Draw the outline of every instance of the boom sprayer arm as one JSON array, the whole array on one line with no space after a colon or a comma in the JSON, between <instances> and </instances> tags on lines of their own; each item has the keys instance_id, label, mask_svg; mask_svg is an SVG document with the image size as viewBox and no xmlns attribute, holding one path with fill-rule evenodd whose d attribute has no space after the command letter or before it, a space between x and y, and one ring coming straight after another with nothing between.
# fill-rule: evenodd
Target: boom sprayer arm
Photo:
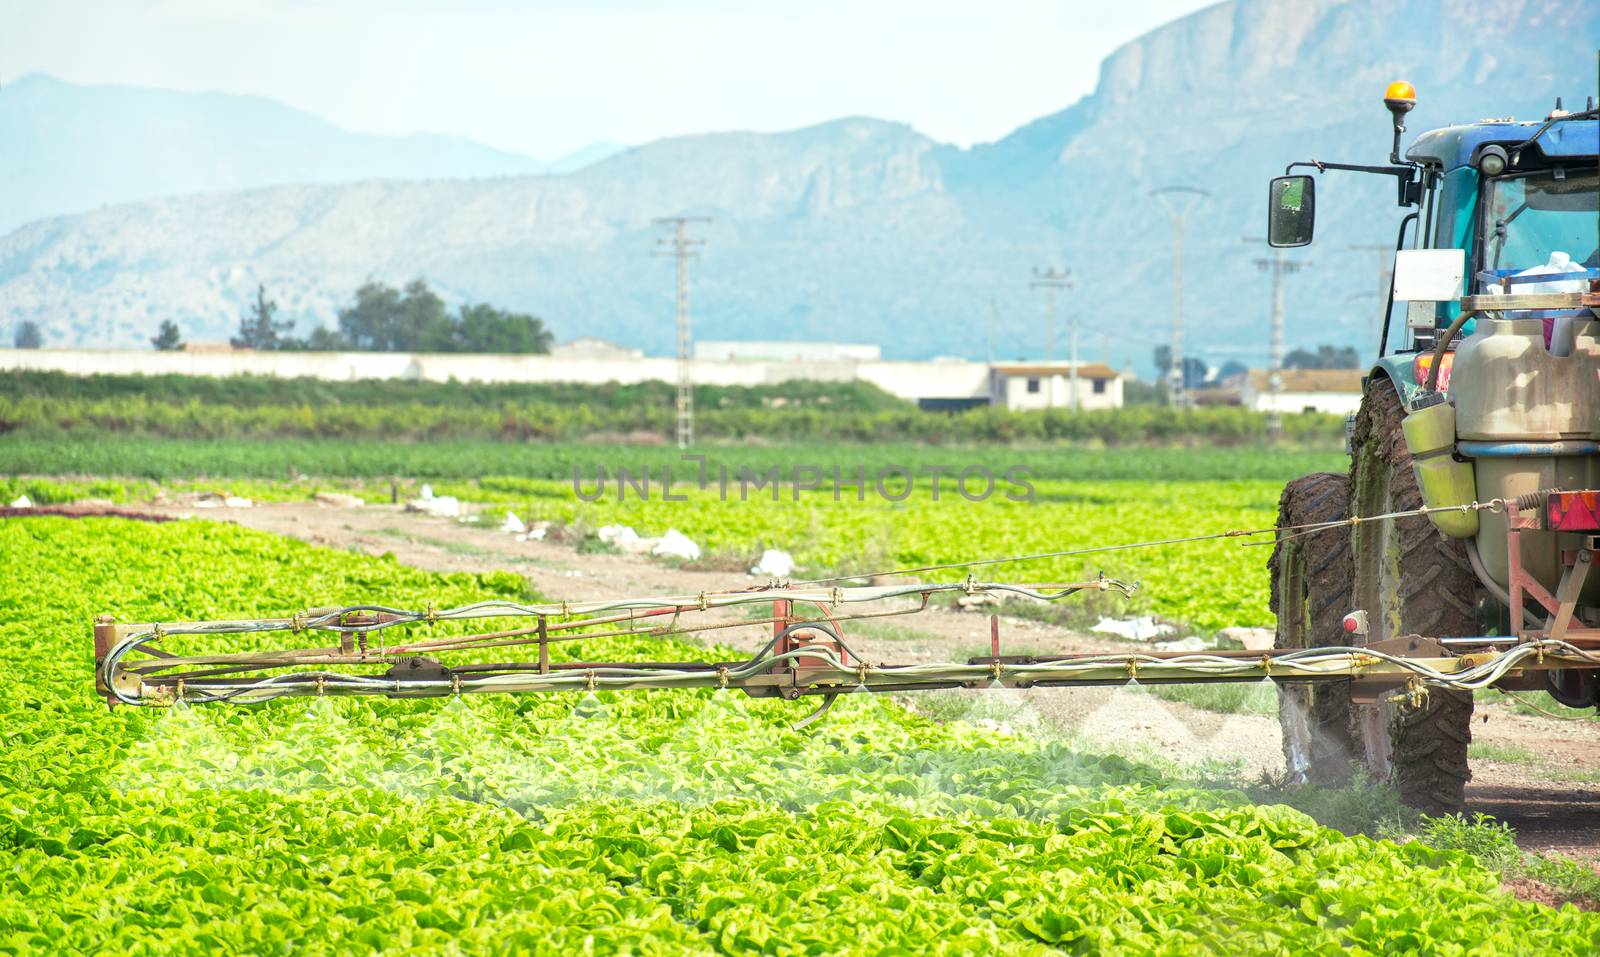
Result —
<instances>
[{"instance_id":1,"label":"boom sprayer arm","mask_svg":"<svg viewBox=\"0 0 1600 957\"><path fill-rule=\"evenodd\" d=\"M1005 594L1050 602L1087 590L1131 595L1133 587L1111 579L1033 586L973 581L926 585L802 589L779 586L742 591L573 605L528 605L493 601L445 610L408 611L372 605L317 610L287 618L138 625L101 621L95 629L97 686L110 703L149 706L210 703L252 704L292 696L439 697L464 694L733 687L753 697L823 697L823 703L801 725L817 718L839 694L957 689L995 689L1169 683L1258 681L1299 682L1350 680L1419 706L1430 686L1472 691L1536 669L1600 667L1600 655L1572 641L1545 638L1503 646L1506 639L1407 639L1401 643L1269 651L1147 652L1050 656L1002 656L998 618L991 617L991 654L959 662L906 664L870 663L846 642L846 622L922 611L936 593ZM771 624L773 636L749 658L701 661L551 661L550 644L594 638L704 635L718 628ZM338 644L250 651L177 653L164 647L181 638L313 633L333 635ZM414 629L453 621L534 618L533 626L443 637L414 637ZM754 603L771 603L771 617L694 625L685 617ZM489 649L531 646L537 655L511 660L488 660L479 652ZM909 608L841 614L840 609L897 599L915 601ZM796 603L817 606L817 618L795 615ZM466 660L446 665L438 656L460 653Z\"/></svg>"}]
</instances>

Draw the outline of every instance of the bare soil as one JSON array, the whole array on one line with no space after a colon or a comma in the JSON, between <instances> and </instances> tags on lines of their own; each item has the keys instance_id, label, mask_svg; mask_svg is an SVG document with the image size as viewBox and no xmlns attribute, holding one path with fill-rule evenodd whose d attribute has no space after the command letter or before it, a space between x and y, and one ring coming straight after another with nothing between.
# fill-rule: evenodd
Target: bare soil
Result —
<instances>
[{"instance_id":1,"label":"bare soil","mask_svg":"<svg viewBox=\"0 0 1600 957\"><path fill-rule=\"evenodd\" d=\"M238 508L149 507L151 513L229 521L321 545L374 555L391 554L402 563L436 571L508 570L525 576L539 593L550 599L580 601L632 596L679 595L746 587L765 581L740 571L685 568L644 556L578 553L571 545L545 541L519 541L497 529L406 512L389 505L343 508L297 503ZM1555 719L1515 713L1506 703L1480 702L1473 724L1474 741L1495 751L1499 759L1474 757L1465 811L1487 813L1512 823L1525 850L1562 853L1589 862L1600 860L1600 721ZM1284 771L1277 719L1258 715L1219 714L1127 689L1038 689L1028 692L971 692L974 712L1022 730L1060 734L1129 752L1188 763L1211 759L1240 767L1247 776L1277 777ZM931 609L920 614L845 625L849 644L870 661L906 663L957 660L990 653L990 621L986 611ZM1139 645L1009 616L1000 618L1001 654L1048 654L1129 651ZM770 635L769 626L741 622L719 634L718 642L754 651ZM1530 886L1519 891L1536 900L1541 892Z\"/></svg>"},{"instance_id":2,"label":"bare soil","mask_svg":"<svg viewBox=\"0 0 1600 957\"><path fill-rule=\"evenodd\" d=\"M77 518L110 516L159 523L173 520L174 516L140 511L124 507L100 505L89 503L72 503L60 505L17 507L13 506L0 507L0 518L30 517L40 515L51 515Z\"/></svg>"},{"instance_id":3,"label":"bare soil","mask_svg":"<svg viewBox=\"0 0 1600 957\"><path fill-rule=\"evenodd\" d=\"M1527 878L1517 878L1503 882L1502 886L1519 899L1554 907L1571 904L1581 910L1591 912L1600 911L1600 902L1590 898L1570 896L1546 884Z\"/></svg>"}]
</instances>

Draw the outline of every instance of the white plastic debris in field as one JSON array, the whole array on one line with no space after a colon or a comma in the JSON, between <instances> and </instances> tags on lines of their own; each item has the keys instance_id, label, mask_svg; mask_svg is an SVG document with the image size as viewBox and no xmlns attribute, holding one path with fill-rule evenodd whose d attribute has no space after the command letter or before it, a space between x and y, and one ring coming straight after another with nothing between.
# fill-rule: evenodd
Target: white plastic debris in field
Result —
<instances>
[{"instance_id":1,"label":"white plastic debris in field","mask_svg":"<svg viewBox=\"0 0 1600 957\"><path fill-rule=\"evenodd\" d=\"M1170 625L1156 623L1153 617L1146 616L1128 619L1102 618L1091 630L1095 632L1114 635L1128 640L1139 641L1147 641L1173 633L1175 629Z\"/></svg>"},{"instance_id":2,"label":"white plastic debris in field","mask_svg":"<svg viewBox=\"0 0 1600 957\"><path fill-rule=\"evenodd\" d=\"M603 543L612 545L625 549L629 545L639 540L638 534L631 526L621 525L605 525L598 530L597 537Z\"/></svg>"},{"instance_id":3,"label":"white plastic debris in field","mask_svg":"<svg viewBox=\"0 0 1600 957\"><path fill-rule=\"evenodd\" d=\"M786 578L793 572L795 565L793 558L787 552L776 549L767 549L762 554L757 564L751 568L751 575L763 575L778 578Z\"/></svg>"},{"instance_id":4,"label":"white plastic debris in field","mask_svg":"<svg viewBox=\"0 0 1600 957\"><path fill-rule=\"evenodd\" d=\"M419 494L419 498L424 501L433 499L434 495L430 484L424 483L421 487Z\"/></svg>"},{"instance_id":5,"label":"white plastic debris in field","mask_svg":"<svg viewBox=\"0 0 1600 957\"><path fill-rule=\"evenodd\" d=\"M670 529L655 546L652 553L659 556L670 556L692 561L700 558L701 552L700 547L693 541L675 529Z\"/></svg>"},{"instance_id":6,"label":"white plastic debris in field","mask_svg":"<svg viewBox=\"0 0 1600 957\"><path fill-rule=\"evenodd\" d=\"M20 508L24 509L33 507L31 500L24 494L11 502L9 507L16 508Z\"/></svg>"},{"instance_id":7,"label":"white plastic debris in field","mask_svg":"<svg viewBox=\"0 0 1600 957\"><path fill-rule=\"evenodd\" d=\"M253 507L253 501L249 498L234 496L227 496L223 503L225 507L234 508L249 508Z\"/></svg>"},{"instance_id":8,"label":"white plastic debris in field","mask_svg":"<svg viewBox=\"0 0 1600 957\"><path fill-rule=\"evenodd\" d=\"M1254 651L1270 650L1275 642L1275 632L1273 628L1253 627L1240 627L1227 627L1218 632L1218 636L1225 640L1237 642L1247 650Z\"/></svg>"},{"instance_id":9,"label":"white plastic debris in field","mask_svg":"<svg viewBox=\"0 0 1600 957\"><path fill-rule=\"evenodd\" d=\"M462 514L459 501L454 496L439 496L418 499L407 503L406 511L418 512L437 517L457 518Z\"/></svg>"},{"instance_id":10,"label":"white plastic debris in field","mask_svg":"<svg viewBox=\"0 0 1600 957\"><path fill-rule=\"evenodd\" d=\"M525 524L515 513L508 510L501 526L501 531L513 534L522 535L526 533L527 527Z\"/></svg>"},{"instance_id":11,"label":"white plastic debris in field","mask_svg":"<svg viewBox=\"0 0 1600 957\"><path fill-rule=\"evenodd\" d=\"M975 593L970 595L961 595L957 600L957 606L964 610L977 610L1001 604L1000 597L990 593Z\"/></svg>"},{"instance_id":12,"label":"white plastic debris in field","mask_svg":"<svg viewBox=\"0 0 1600 957\"><path fill-rule=\"evenodd\" d=\"M1196 635L1192 635L1183 639L1174 641L1157 642L1152 645L1153 650L1167 652L1192 652L1216 648L1215 642Z\"/></svg>"}]
</instances>

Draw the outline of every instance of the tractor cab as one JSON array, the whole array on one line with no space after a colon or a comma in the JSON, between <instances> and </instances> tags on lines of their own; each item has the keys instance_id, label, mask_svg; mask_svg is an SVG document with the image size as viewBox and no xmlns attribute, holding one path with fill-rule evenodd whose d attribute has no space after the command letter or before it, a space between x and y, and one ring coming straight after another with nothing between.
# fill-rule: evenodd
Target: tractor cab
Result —
<instances>
[{"instance_id":1,"label":"tractor cab","mask_svg":"<svg viewBox=\"0 0 1600 957\"><path fill-rule=\"evenodd\" d=\"M1569 113L1558 107L1541 122L1494 119L1428 131L1417 138L1401 158L1399 148L1404 118L1416 102L1410 84L1395 83L1386 91L1385 102L1394 118L1394 150L1386 167L1310 161L1290 163L1285 176L1271 181L1268 240L1277 247L1301 246L1312 242L1315 213L1315 178L1294 173L1294 169L1341 170L1395 176L1399 205L1412 209L1400 223L1391 293L1386 301L1376 374L1392 381L1409 407L1424 393L1433 346L1461 313L1461 296L1576 292L1600 280L1600 110ZM1515 317L1546 320L1586 318L1582 310L1517 310ZM1394 302L1407 302L1402 332L1395 334L1391 320ZM1441 381L1448 384L1449 353L1442 357ZM1471 335L1476 325L1470 317L1460 335Z\"/></svg>"},{"instance_id":2,"label":"tractor cab","mask_svg":"<svg viewBox=\"0 0 1600 957\"><path fill-rule=\"evenodd\" d=\"M1424 225L1419 247L1459 252L1462 282L1458 291L1447 283L1441 301L1413 300L1406 311L1409 339L1401 351L1428 350L1461 313L1459 296L1580 292L1600 277L1600 169L1596 169L1600 121L1561 115L1558 111L1542 123L1495 120L1431 131L1419 137L1405 155L1420 165L1428 181L1419 212ZM1543 321L1545 346L1570 355L1571 334L1551 342L1558 320L1587 318L1583 310L1514 310L1507 315ZM1390 363L1392 369L1408 386L1417 387L1418 364ZM1460 331L1466 337L1476 329L1471 318Z\"/></svg>"}]
</instances>

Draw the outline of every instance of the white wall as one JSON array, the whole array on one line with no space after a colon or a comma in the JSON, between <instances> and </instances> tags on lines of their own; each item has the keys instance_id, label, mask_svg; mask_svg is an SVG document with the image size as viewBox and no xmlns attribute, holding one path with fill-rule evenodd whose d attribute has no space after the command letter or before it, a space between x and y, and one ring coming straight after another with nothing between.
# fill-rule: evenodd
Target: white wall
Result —
<instances>
[{"instance_id":1,"label":"white wall","mask_svg":"<svg viewBox=\"0 0 1600 957\"><path fill-rule=\"evenodd\" d=\"M1284 414L1301 413L1310 410L1320 412L1348 415L1357 411L1362 397L1360 393L1326 392L1282 392L1276 398L1270 393L1263 392L1245 398L1243 404L1254 411L1277 411Z\"/></svg>"},{"instance_id":2,"label":"white wall","mask_svg":"<svg viewBox=\"0 0 1600 957\"><path fill-rule=\"evenodd\" d=\"M872 383L892 394L911 400L930 398L989 398L988 382L989 368L985 363L958 361L915 362L911 361L860 362L857 366L857 375L861 380Z\"/></svg>"},{"instance_id":3,"label":"white wall","mask_svg":"<svg viewBox=\"0 0 1600 957\"><path fill-rule=\"evenodd\" d=\"M693 343L692 357L697 360L782 361L878 361L881 357L881 349L878 345L822 342L792 341L699 340Z\"/></svg>"}]
</instances>

